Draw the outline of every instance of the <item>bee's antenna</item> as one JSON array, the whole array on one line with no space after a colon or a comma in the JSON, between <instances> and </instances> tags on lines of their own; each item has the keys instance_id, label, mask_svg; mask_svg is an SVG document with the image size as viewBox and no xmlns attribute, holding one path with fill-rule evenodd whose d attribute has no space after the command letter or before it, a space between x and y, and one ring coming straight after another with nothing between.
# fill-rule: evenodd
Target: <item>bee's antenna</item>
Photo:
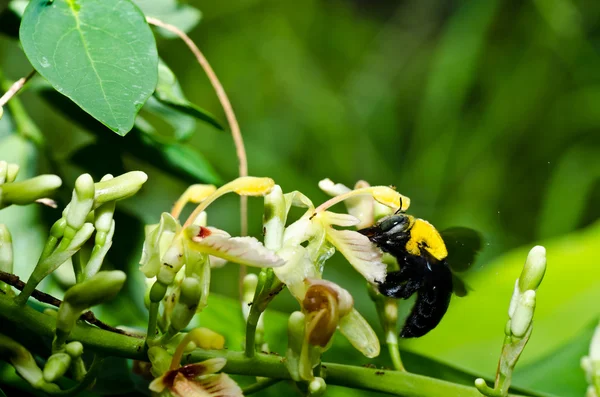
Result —
<instances>
[{"instance_id":1,"label":"bee's antenna","mask_svg":"<svg viewBox=\"0 0 600 397\"><path fill-rule=\"evenodd\" d=\"M402 201L402 197L399 198L400 202L400 205L398 209L395 213L395 215L396 215L403 212L402 209L403 204Z\"/></svg>"}]
</instances>

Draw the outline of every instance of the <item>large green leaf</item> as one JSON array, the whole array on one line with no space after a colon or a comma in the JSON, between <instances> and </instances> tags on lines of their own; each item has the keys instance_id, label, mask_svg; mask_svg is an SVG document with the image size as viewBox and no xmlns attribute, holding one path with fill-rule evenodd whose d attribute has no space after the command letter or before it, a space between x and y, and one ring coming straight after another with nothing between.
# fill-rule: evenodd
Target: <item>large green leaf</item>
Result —
<instances>
[{"instance_id":1,"label":"large green leaf","mask_svg":"<svg viewBox=\"0 0 600 397\"><path fill-rule=\"evenodd\" d=\"M403 341L402 346L415 352L470 371L491 377L495 372L503 339L508 307L515 281L519 275L530 247L523 247L501 257L470 276L467 281L475 290L464 298L453 298L448 312L439 326L423 338ZM600 316L600 268L598 264L598 248L600 244L600 223L596 223L587 230L544 242L547 249L548 267L545 277L538 291L533 334L516 369L542 362L568 344ZM519 386L538 387L536 383L530 383L517 375L515 384ZM578 364L564 367L560 370L580 372ZM573 385L575 391L580 385Z\"/></svg>"},{"instance_id":2,"label":"large green leaf","mask_svg":"<svg viewBox=\"0 0 600 397\"><path fill-rule=\"evenodd\" d=\"M20 37L25 53L36 70L50 82L55 89L71 99L87 112L120 135L125 135L133 126L135 116L156 86L158 57L154 37L141 12L134 4L126 0L70 0L49 2L45 0L32 0L25 11L20 28Z\"/></svg>"},{"instance_id":3,"label":"large green leaf","mask_svg":"<svg viewBox=\"0 0 600 397\"><path fill-rule=\"evenodd\" d=\"M181 4L176 0L133 0L142 10L146 16L159 18L163 21L176 26L185 32L188 32L196 26L200 20L202 14L198 9L186 4ZM161 35L169 38L176 37L173 33L164 29L159 29Z\"/></svg>"}]
</instances>

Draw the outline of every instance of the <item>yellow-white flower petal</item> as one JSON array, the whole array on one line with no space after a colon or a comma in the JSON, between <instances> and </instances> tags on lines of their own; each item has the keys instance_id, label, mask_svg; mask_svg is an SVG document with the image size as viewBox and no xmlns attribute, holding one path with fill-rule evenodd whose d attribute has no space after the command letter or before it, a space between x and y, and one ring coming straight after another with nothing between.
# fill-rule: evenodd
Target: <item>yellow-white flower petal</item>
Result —
<instances>
[{"instance_id":1,"label":"yellow-white flower petal","mask_svg":"<svg viewBox=\"0 0 600 397\"><path fill-rule=\"evenodd\" d=\"M360 229L371 226L374 222L374 207L375 201L371 194L365 194L354 197L350 197L344 201L349 214L359 219L360 223L356 224L356 228ZM339 183L335 184L329 179L325 179L319 182L319 187L326 193L332 196L337 196L351 191L351 189L344 185ZM358 181L354 187L354 189L359 189L366 188L370 186L366 181Z\"/></svg>"},{"instance_id":2,"label":"yellow-white flower petal","mask_svg":"<svg viewBox=\"0 0 600 397\"><path fill-rule=\"evenodd\" d=\"M374 331L365 319L355 309L351 309L350 313L340 319L339 328L340 332L345 336L354 347L367 357L371 358L379 356L380 351L380 346L378 338Z\"/></svg>"},{"instance_id":3,"label":"yellow-white flower petal","mask_svg":"<svg viewBox=\"0 0 600 397\"><path fill-rule=\"evenodd\" d=\"M194 249L229 261L244 265L259 267L275 267L282 266L285 262L274 252L266 248L255 237L232 237L227 233L221 230L210 227L200 227L192 225L186 229L186 233L191 237L192 244L188 245L190 249Z\"/></svg>"},{"instance_id":4,"label":"yellow-white flower petal","mask_svg":"<svg viewBox=\"0 0 600 397\"><path fill-rule=\"evenodd\" d=\"M287 286L291 294L301 303L304 298L307 287L304 282L304 279L320 277L320 275L308 256L307 250L301 246L285 247L277 252L278 256L282 258L285 262L283 266L274 268L275 275Z\"/></svg>"},{"instance_id":5,"label":"yellow-white flower petal","mask_svg":"<svg viewBox=\"0 0 600 397\"><path fill-rule=\"evenodd\" d=\"M291 207L294 206L294 207L307 208L310 210L314 210L314 206L311 200L305 195L298 191L294 191L283 195L286 205L286 213L289 213Z\"/></svg>"},{"instance_id":6,"label":"yellow-white flower petal","mask_svg":"<svg viewBox=\"0 0 600 397\"><path fill-rule=\"evenodd\" d=\"M406 210L410 205L410 199L407 197L402 195L395 190L389 187L385 186L377 186L372 188L372 192L374 199L383 204L389 207L396 209Z\"/></svg>"},{"instance_id":7,"label":"yellow-white flower petal","mask_svg":"<svg viewBox=\"0 0 600 397\"><path fill-rule=\"evenodd\" d=\"M338 230L331 228L327 228L327 238L344 256L352 266L370 282L383 282L386 275L386 266L382 261L382 252L373 245L367 237L355 231L347 230Z\"/></svg>"},{"instance_id":8,"label":"yellow-white flower petal","mask_svg":"<svg viewBox=\"0 0 600 397\"><path fill-rule=\"evenodd\" d=\"M146 238L144 242L142 256L140 262L140 270L149 278L157 275L160 269L161 263L161 258L172 241L175 234L180 227L177 221L170 214L165 212L161 216L160 223L155 225L149 225L145 227Z\"/></svg>"},{"instance_id":9,"label":"yellow-white flower petal","mask_svg":"<svg viewBox=\"0 0 600 397\"><path fill-rule=\"evenodd\" d=\"M334 183L331 179L327 178L322 180L318 183L319 188L329 195L334 196L340 195L349 192L351 189L344 185L339 183Z\"/></svg>"},{"instance_id":10,"label":"yellow-white flower petal","mask_svg":"<svg viewBox=\"0 0 600 397\"><path fill-rule=\"evenodd\" d=\"M320 217L322 221L329 225L334 225L343 227L347 227L354 226L360 223L359 219L351 215L347 214L342 214L326 211L319 214L313 219Z\"/></svg>"},{"instance_id":11,"label":"yellow-white flower petal","mask_svg":"<svg viewBox=\"0 0 600 397\"><path fill-rule=\"evenodd\" d=\"M249 176L245 177L240 177L229 183L231 190L240 195L257 196L261 196L267 194L273 188L275 184L274 180L270 178L260 177L254 177Z\"/></svg>"}]
</instances>

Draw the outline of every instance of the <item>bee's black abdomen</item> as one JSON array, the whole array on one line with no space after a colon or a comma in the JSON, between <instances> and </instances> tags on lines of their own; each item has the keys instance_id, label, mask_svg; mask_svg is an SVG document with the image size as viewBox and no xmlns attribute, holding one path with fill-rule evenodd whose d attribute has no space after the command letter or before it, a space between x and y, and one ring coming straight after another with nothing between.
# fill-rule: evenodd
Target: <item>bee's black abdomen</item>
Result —
<instances>
[{"instance_id":1,"label":"bee's black abdomen","mask_svg":"<svg viewBox=\"0 0 600 397\"><path fill-rule=\"evenodd\" d=\"M444 262L438 263L431 267L431 274L423 286L418 290L416 302L401 331L400 336L404 338L420 337L426 334L437 326L446 312L448 308L453 289L452 282L452 274Z\"/></svg>"}]
</instances>

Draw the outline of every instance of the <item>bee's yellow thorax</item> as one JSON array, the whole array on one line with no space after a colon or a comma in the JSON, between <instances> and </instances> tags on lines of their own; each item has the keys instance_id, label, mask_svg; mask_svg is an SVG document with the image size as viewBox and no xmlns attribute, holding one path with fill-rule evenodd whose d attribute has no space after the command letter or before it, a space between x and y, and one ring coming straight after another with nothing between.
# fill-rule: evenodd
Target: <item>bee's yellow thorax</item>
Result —
<instances>
[{"instance_id":1,"label":"bee's yellow thorax","mask_svg":"<svg viewBox=\"0 0 600 397\"><path fill-rule=\"evenodd\" d=\"M438 231L427 221L420 219L415 219L410 230L410 238L406 245L407 252L414 255L421 255L421 249L425 250L437 260L444 260L448 255L446 247L444 242Z\"/></svg>"}]
</instances>

